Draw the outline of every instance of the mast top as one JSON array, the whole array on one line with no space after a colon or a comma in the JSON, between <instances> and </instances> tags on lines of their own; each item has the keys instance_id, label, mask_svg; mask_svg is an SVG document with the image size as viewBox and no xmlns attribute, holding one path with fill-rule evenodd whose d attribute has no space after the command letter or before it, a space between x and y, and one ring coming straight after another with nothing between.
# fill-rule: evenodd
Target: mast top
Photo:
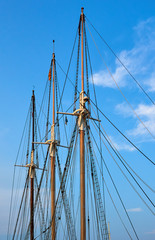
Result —
<instances>
[{"instance_id":1,"label":"mast top","mask_svg":"<svg viewBox=\"0 0 155 240\"><path fill-rule=\"evenodd\" d=\"M53 60L55 57L55 40L53 40Z\"/></svg>"},{"instance_id":2,"label":"mast top","mask_svg":"<svg viewBox=\"0 0 155 240\"><path fill-rule=\"evenodd\" d=\"M82 7L81 10L81 14L83 14L84 7Z\"/></svg>"}]
</instances>

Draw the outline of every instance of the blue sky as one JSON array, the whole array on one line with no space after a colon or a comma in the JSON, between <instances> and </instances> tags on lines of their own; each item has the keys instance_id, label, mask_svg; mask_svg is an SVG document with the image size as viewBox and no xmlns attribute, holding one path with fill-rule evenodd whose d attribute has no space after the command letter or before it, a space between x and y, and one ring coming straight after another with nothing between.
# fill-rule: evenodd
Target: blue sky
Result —
<instances>
[{"instance_id":1,"label":"blue sky","mask_svg":"<svg viewBox=\"0 0 155 240\"><path fill-rule=\"evenodd\" d=\"M106 1L62 1L57 0L37 1L18 1L0 0L0 94L1 109L0 128L0 161L1 165L0 182L0 239L5 239L5 235L7 228L8 214L13 168L24 123L28 109L32 88L35 87L36 95L41 99L48 74L49 67L52 54L52 40L55 39L56 43L56 58L66 72L79 19L81 6L85 7L85 14L144 88L155 101L155 2L152 0L147 1L121 0L116 1L112 0ZM91 57L97 94L100 108L117 126L153 160L155 159L154 146L154 141L137 119L119 92L115 84L108 73L103 62L94 45L88 30L87 30ZM108 65L119 86L132 105L133 108L153 135L155 136L155 108L135 84L105 46L93 30L89 24L88 25L105 61ZM131 198L124 196L124 200L131 217L142 240L153 240L155 236L155 228L153 222L153 218L141 201L133 194L131 190L127 190ZM150 164L133 150L107 123L103 118L102 123L115 145L128 160L141 177L153 187L154 170ZM109 204L107 214L111 223L111 235L112 239L128 239L121 235L117 229L119 225L114 224L110 216L113 212L111 204ZM116 168L113 168L113 163L109 161L109 166L120 188L120 190L123 194L126 188L120 185L121 177L117 179ZM69 77L75 76L75 70L70 70ZM68 99L65 98L66 108ZM150 192L151 198L155 197ZM63 75L60 81L64 81Z\"/></svg>"}]
</instances>

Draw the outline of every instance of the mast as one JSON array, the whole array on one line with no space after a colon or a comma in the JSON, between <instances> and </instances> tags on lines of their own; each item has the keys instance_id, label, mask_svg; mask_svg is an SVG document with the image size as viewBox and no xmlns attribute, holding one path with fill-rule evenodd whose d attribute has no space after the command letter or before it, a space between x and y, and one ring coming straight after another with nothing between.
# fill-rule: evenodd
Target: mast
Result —
<instances>
[{"instance_id":1,"label":"mast","mask_svg":"<svg viewBox=\"0 0 155 240\"><path fill-rule=\"evenodd\" d=\"M55 240L55 130L54 132L55 124L55 80L54 76L55 72L55 61L54 44L54 39L53 42L53 56L52 60L53 72L53 119L51 129L51 150L50 154L51 158L51 218L52 222L51 239L54 240Z\"/></svg>"},{"instance_id":2,"label":"mast","mask_svg":"<svg viewBox=\"0 0 155 240\"><path fill-rule=\"evenodd\" d=\"M31 158L30 175L30 184L31 182L30 191L30 239L33 240L34 238L34 170L35 172L34 167L34 118L35 104L35 100L34 89L32 92L32 147Z\"/></svg>"},{"instance_id":3,"label":"mast","mask_svg":"<svg viewBox=\"0 0 155 240\"><path fill-rule=\"evenodd\" d=\"M85 132L84 129L84 124L85 120L81 113L80 117L81 119L80 130L80 187L81 195L80 193L81 200L80 198L81 204L81 240L85 240L86 238L86 229L85 210L85 149L84 144L85 146L84 139ZM84 18L83 9L85 8L81 8L81 22L82 26L81 39L81 86L82 90L80 94L80 109L83 110L84 108L84 63L83 59L84 57L83 38L83 32Z\"/></svg>"}]
</instances>

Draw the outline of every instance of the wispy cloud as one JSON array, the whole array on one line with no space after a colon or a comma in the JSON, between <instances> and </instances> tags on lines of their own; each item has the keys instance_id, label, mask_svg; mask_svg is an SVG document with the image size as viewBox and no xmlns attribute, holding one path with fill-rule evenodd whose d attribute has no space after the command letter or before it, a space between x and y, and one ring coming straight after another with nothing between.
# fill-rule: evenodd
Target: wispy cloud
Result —
<instances>
[{"instance_id":1,"label":"wispy cloud","mask_svg":"<svg viewBox=\"0 0 155 240\"><path fill-rule=\"evenodd\" d=\"M128 212L140 212L144 211L140 208L130 208L132 209L127 209Z\"/></svg>"},{"instance_id":2,"label":"wispy cloud","mask_svg":"<svg viewBox=\"0 0 155 240\"><path fill-rule=\"evenodd\" d=\"M132 49L128 50L124 50L117 54L121 60L130 71L136 77L145 84L149 91L155 91L155 71L154 67L155 63L155 18L151 17L145 21L141 21L135 28L134 26L135 43ZM116 59L115 64L114 70L113 68L112 74L115 79L120 87L125 87L129 84L128 78L128 74L124 68L120 64ZM107 71L108 70L102 70L94 74L93 78L96 85L105 87L116 88L116 86L113 80Z\"/></svg>"},{"instance_id":3,"label":"wispy cloud","mask_svg":"<svg viewBox=\"0 0 155 240\"><path fill-rule=\"evenodd\" d=\"M152 105L139 104L134 110L142 120L145 125L154 136L155 134L155 107ZM139 136L148 135L148 131L144 127L139 121L138 118L136 122L136 127L132 129L127 131L128 134L134 136ZM131 117L135 118L136 117L132 111L126 103L121 103L116 106L116 109L117 113L121 114L125 117Z\"/></svg>"},{"instance_id":4,"label":"wispy cloud","mask_svg":"<svg viewBox=\"0 0 155 240\"><path fill-rule=\"evenodd\" d=\"M135 148L128 144L122 142L122 140L115 139L115 138L111 136L109 137L112 143L117 150L120 151L124 150L129 151L131 152L135 150Z\"/></svg>"},{"instance_id":5,"label":"wispy cloud","mask_svg":"<svg viewBox=\"0 0 155 240\"><path fill-rule=\"evenodd\" d=\"M114 88L116 88L116 86L113 80L107 71L103 70L99 71L99 72L94 74L93 77L94 83L99 86ZM124 78L126 75L125 69L124 68L119 66L119 68L118 66L114 72L112 72L112 76L113 74L114 79L117 79L117 83L118 83L120 87L124 87L126 84L125 80L124 79Z\"/></svg>"},{"instance_id":6,"label":"wispy cloud","mask_svg":"<svg viewBox=\"0 0 155 240\"><path fill-rule=\"evenodd\" d=\"M155 71L154 71L149 78L145 81L145 85L148 85L149 88L147 89L151 92L154 92L155 90Z\"/></svg>"}]
</instances>

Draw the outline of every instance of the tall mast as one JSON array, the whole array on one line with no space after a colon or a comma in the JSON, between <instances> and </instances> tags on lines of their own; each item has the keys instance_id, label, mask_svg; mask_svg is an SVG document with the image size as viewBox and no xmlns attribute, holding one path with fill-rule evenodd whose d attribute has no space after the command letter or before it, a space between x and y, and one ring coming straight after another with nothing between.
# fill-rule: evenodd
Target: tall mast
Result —
<instances>
[{"instance_id":1,"label":"tall mast","mask_svg":"<svg viewBox=\"0 0 155 240\"><path fill-rule=\"evenodd\" d=\"M51 129L51 150L50 154L51 158L51 218L52 222L51 239L54 240L55 240L55 130L54 132L55 124L55 76L54 78L55 70L55 59L54 46L53 48L53 56L52 60L53 72L53 119ZM54 45L54 39L53 41L53 47Z\"/></svg>"},{"instance_id":2,"label":"tall mast","mask_svg":"<svg viewBox=\"0 0 155 240\"><path fill-rule=\"evenodd\" d=\"M83 116L81 115L80 134L80 187L81 195L80 193L81 199L81 236L81 240L85 240L86 238L86 228L85 211L85 149L84 144L85 146L84 139L85 132L84 129L84 122L85 120ZM84 109L84 63L83 59L84 57L83 38L83 32L84 18L83 9L85 8L81 8L81 22L82 26L81 39L81 86L82 90L80 94L80 109Z\"/></svg>"},{"instance_id":3,"label":"tall mast","mask_svg":"<svg viewBox=\"0 0 155 240\"><path fill-rule=\"evenodd\" d=\"M34 165L34 120L35 104L35 98L34 91L33 89L32 96L32 147L31 158L30 175L30 184L31 182L30 191L30 239L33 240L34 240L34 170L35 172Z\"/></svg>"}]
</instances>

